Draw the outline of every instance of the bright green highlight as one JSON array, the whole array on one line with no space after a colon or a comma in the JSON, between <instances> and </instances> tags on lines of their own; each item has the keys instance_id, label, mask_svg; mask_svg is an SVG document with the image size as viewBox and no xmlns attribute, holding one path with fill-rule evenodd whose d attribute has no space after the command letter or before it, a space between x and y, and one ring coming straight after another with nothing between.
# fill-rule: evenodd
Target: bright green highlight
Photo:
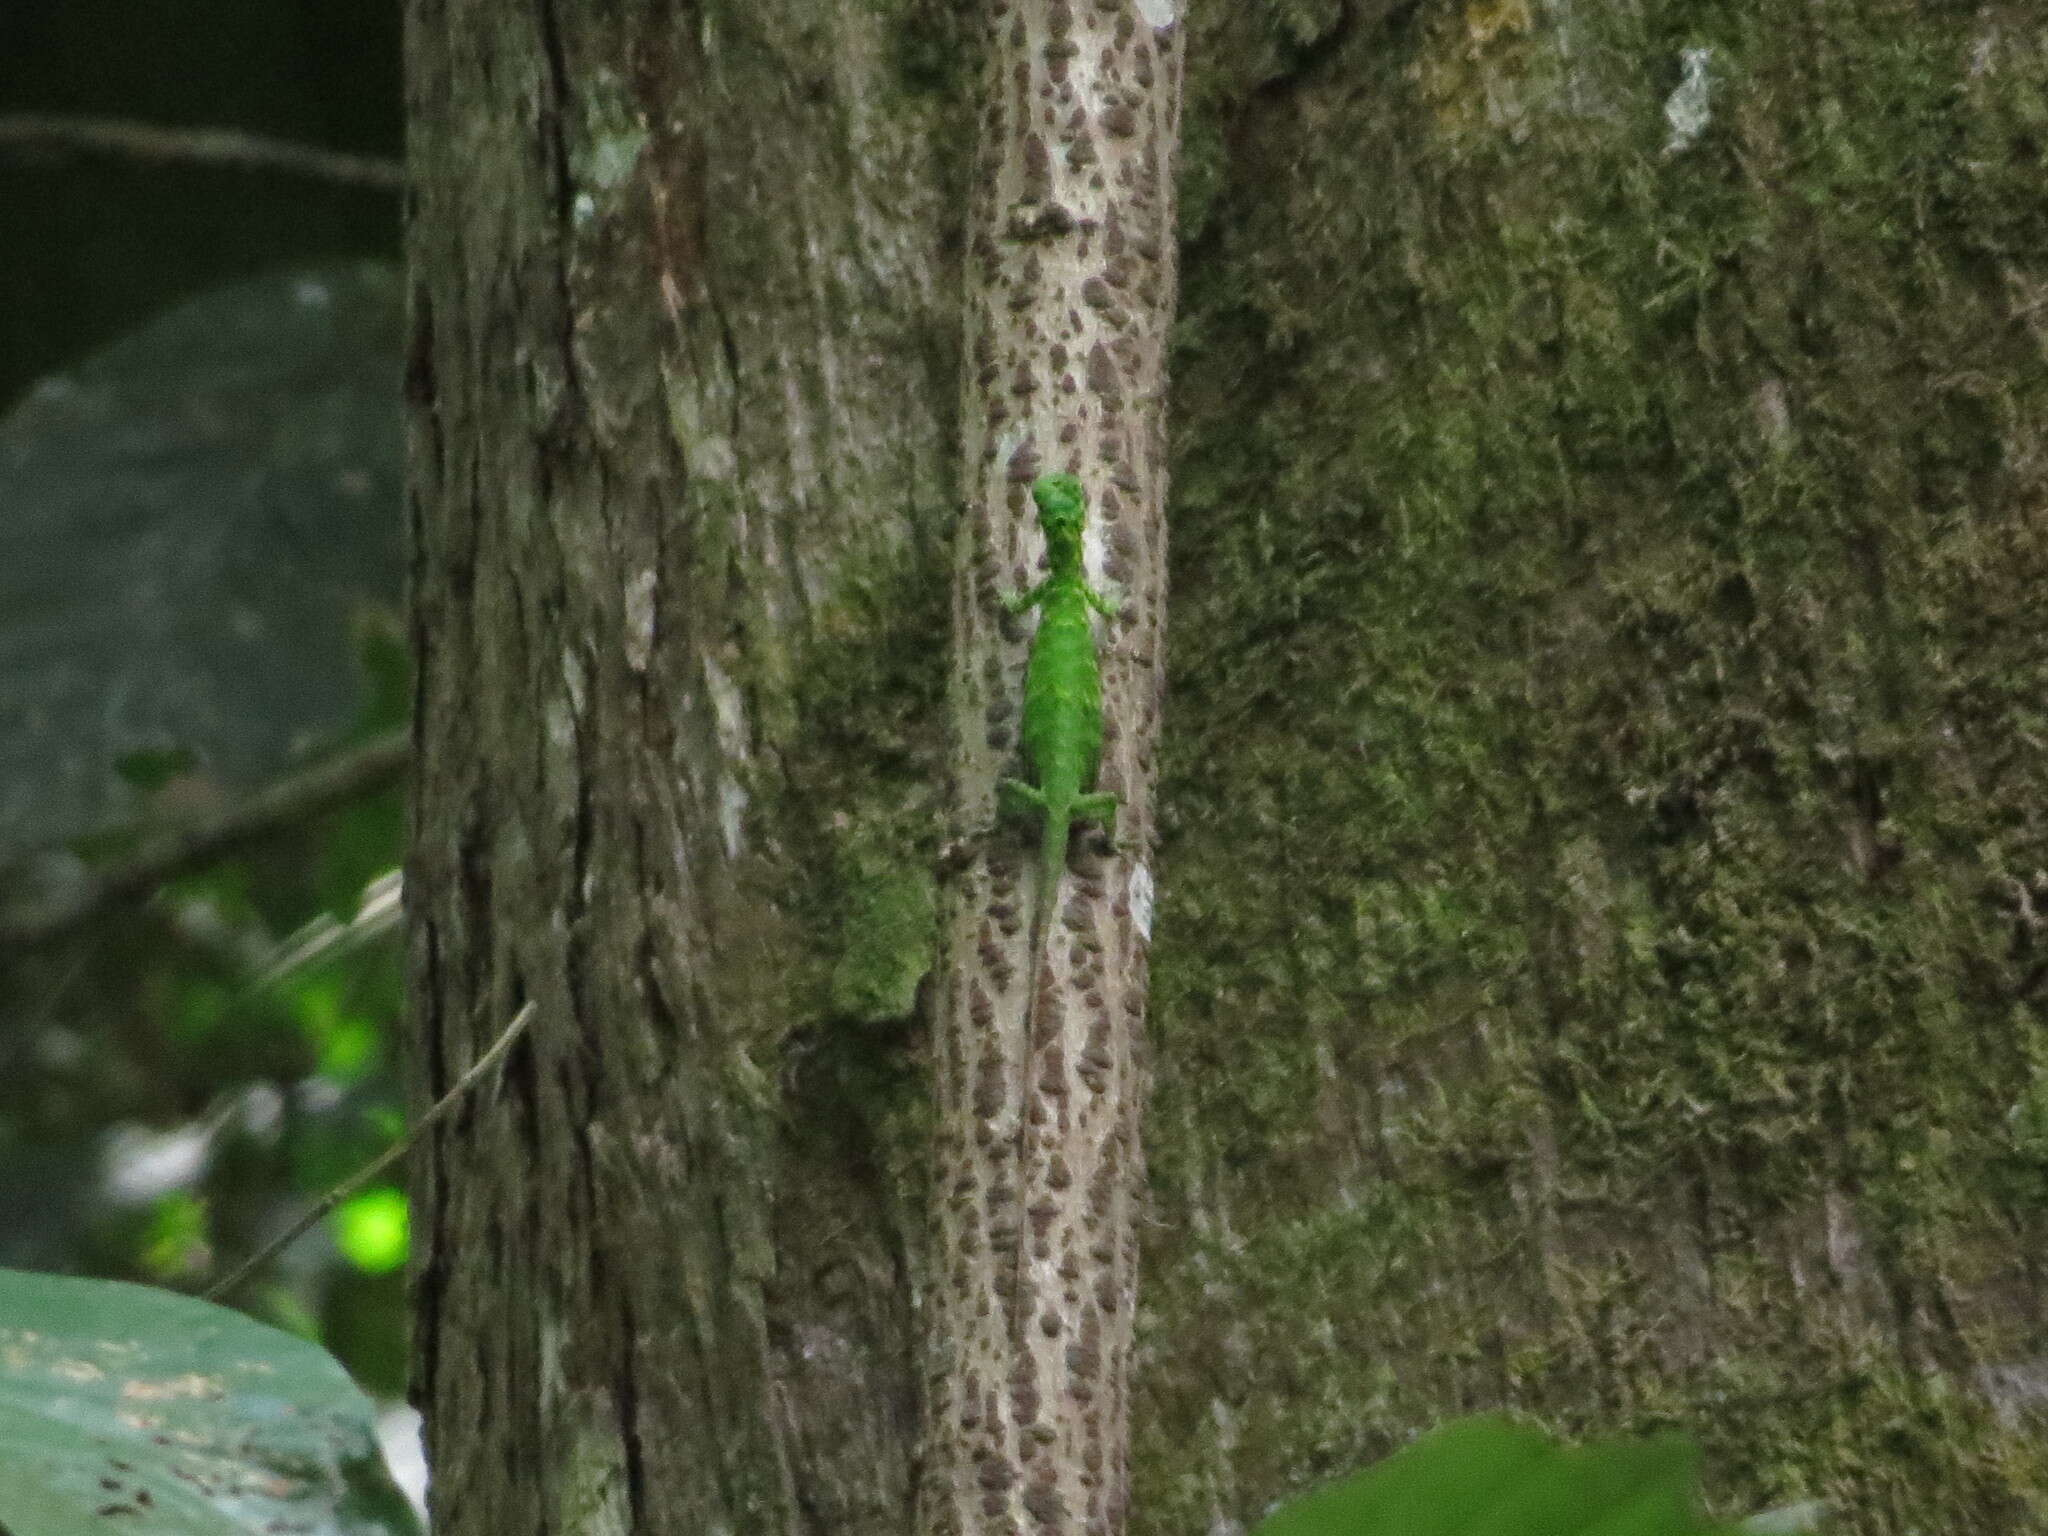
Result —
<instances>
[{"instance_id":1,"label":"bright green highlight","mask_svg":"<svg viewBox=\"0 0 2048 1536\"><path fill-rule=\"evenodd\" d=\"M205 1202L189 1192L176 1192L155 1202L139 1254L146 1273L163 1282L201 1269L207 1245L207 1208Z\"/></svg>"},{"instance_id":2,"label":"bright green highlight","mask_svg":"<svg viewBox=\"0 0 2048 1536\"><path fill-rule=\"evenodd\" d=\"M309 979L294 990L293 1005L300 1028L315 1053L318 1074L344 1082L358 1081L376 1066L381 1052L382 1034L374 1020L349 1012L346 1006L346 983L343 977L328 975Z\"/></svg>"},{"instance_id":3,"label":"bright green highlight","mask_svg":"<svg viewBox=\"0 0 2048 1536\"><path fill-rule=\"evenodd\" d=\"M387 1273L404 1265L409 1251L409 1216L406 1196L394 1187L386 1186L364 1192L344 1203L331 1218L336 1244L346 1259L361 1271L374 1274Z\"/></svg>"}]
</instances>

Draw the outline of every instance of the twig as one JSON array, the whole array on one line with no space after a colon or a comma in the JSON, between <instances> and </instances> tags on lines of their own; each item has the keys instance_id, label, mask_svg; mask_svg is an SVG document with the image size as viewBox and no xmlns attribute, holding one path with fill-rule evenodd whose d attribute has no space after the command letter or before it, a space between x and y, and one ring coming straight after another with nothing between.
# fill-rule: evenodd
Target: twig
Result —
<instances>
[{"instance_id":1,"label":"twig","mask_svg":"<svg viewBox=\"0 0 2048 1536\"><path fill-rule=\"evenodd\" d=\"M201 1295L207 1301L218 1301L240 1287L251 1275L340 1204L404 1156L424 1132L434 1126L458 1100L502 1059L528 1026L536 1009L530 1000L521 1007L494 1043L462 1076L399 1140L368 1164L329 1190L293 1223Z\"/></svg>"},{"instance_id":2,"label":"twig","mask_svg":"<svg viewBox=\"0 0 2048 1536\"><path fill-rule=\"evenodd\" d=\"M156 163L173 163L241 170L266 170L381 190L402 190L405 167L398 161L327 150L230 129L214 128L171 128L125 120L40 113L0 114L0 146L36 151L103 154Z\"/></svg>"},{"instance_id":3,"label":"twig","mask_svg":"<svg viewBox=\"0 0 2048 1536\"><path fill-rule=\"evenodd\" d=\"M329 913L318 914L273 949L249 985L254 991L274 986L296 973L385 936L397 927L403 915L403 883L401 871L393 869L371 881L363 890L356 915L346 923L336 921Z\"/></svg>"},{"instance_id":4,"label":"twig","mask_svg":"<svg viewBox=\"0 0 2048 1536\"><path fill-rule=\"evenodd\" d=\"M409 756L407 734L402 728L352 751L265 787L219 817L155 835L124 861L96 873L78 889L48 903L0 911L0 948L28 948L89 922L111 906L142 897L169 878L223 856L278 829L330 809L397 779Z\"/></svg>"}]
</instances>

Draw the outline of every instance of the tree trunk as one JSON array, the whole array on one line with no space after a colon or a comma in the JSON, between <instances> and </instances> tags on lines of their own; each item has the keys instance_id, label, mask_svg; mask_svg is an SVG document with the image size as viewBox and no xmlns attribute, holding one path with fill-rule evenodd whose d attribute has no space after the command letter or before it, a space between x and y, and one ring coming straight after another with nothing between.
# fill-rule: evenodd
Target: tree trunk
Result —
<instances>
[{"instance_id":1,"label":"tree trunk","mask_svg":"<svg viewBox=\"0 0 2048 1536\"><path fill-rule=\"evenodd\" d=\"M1856 1536L1999 1536L2048 1523L2046 1314L2048 769L2044 764L2048 227L2038 148L2048 53L2029 7L1848 0L1803 9L1751 0L1293 0L1194 11L1175 376L1172 717L1161 760L1145 1300L1133 1386L1132 1532L1247 1529L1284 1492L1377 1455L1444 1415L1506 1405L1580 1432L1672 1427L1698 1435L1725 1508L1827 1496ZM1002 662L985 695L1011 705L1022 641L981 622L1022 564L1021 505L983 448L954 474L961 215L977 58L939 5L696 8L667 18L410 1L416 349L411 373L420 762L410 886L421 1099L454 1078L526 997L540 1005L530 1044L420 1159L417 1363L444 1528L902 1532L915 1505L914 1318L950 1293L922 1247L934 1126L907 1001L930 954L935 865L946 826L946 548L963 502L994 520L963 616ZM1017 855L998 837L938 906L956 923ZM943 1088L959 996L929 987Z\"/></svg>"},{"instance_id":2,"label":"tree trunk","mask_svg":"<svg viewBox=\"0 0 2048 1536\"><path fill-rule=\"evenodd\" d=\"M1147 25L1132 6L1011 0L989 6L981 72L981 137L968 242L962 480L969 489L955 572L951 703L962 844L973 849L944 911L935 1058L934 1260L925 1341L929 1364L919 1526L925 1536L1122 1533L1128 1510L1128 1370L1136 1302L1136 1206L1142 1195L1143 1036L1152 909L1153 785L1164 669L1165 545L1165 353L1175 294L1174 176L1180 112L1181 27ZM1032 836L990 835L997 778L1014 760L1024 689L1023 651L999 620L998 594L1034 586L1032 481L1051 472L1079 475L1089 492L1088 579L1124 589L1122 609L1099 637L1105 750L1097 787L1117 794L1117 852L1077 879ZM1031 921L1046 881L1057 882L1045 935Z\"/></svg>"},{"instance_id":3,"label":"tree trunk","mask_svg":"<svg viewBox=\"0 0 2048 1536\"><path fill-rule=\"evenodd\" d=\"M1133 1493L1148 1533L1252 1522L1275 1491L1369 1460L1443 1414L1507 1406L1576 1431L1678 1427L1703 1441L1712 1493L1731 1511L1824 1496L1856 1536L2017 1532L2047 1523L2048 1032L2042 1020L2048 764L2041 747L2048 577L2048 203L2040 195L2040 116L2048 64L2037 10L2009 5L1470 2L1235 12L1193 36L1183 314L1176 377L1173 707L1159 790L1167 867L1154 989L1158 1068L1147 1143L1155 1203Z\"/></svg>"},{"instance_id":4,"label":"tree trunk","mask_svg":"<svg viewBox=\"0 0 2048 1536\"><path fill-rule=\"evenodd\" d=\"M915 1080L901 1038L833 1039L831 967L804 918L843 900L829 876L901 904L899 866L928 876L940 813L931 792L881 793L878 764L932 781L943 755L936 658L942 646L956 318L947 261L949 101L905 79L926 39L880 11L415 2L408 16L414 346L409 370L418 758L409 882L418 1100L444 1089L525 999L539 1009L496 1094L483 1094L417 1161L416 1392L428 1422L437 1531L902 1531L907 1516L915 1415L901 1172Z\"/></svg>"}]
</instances>

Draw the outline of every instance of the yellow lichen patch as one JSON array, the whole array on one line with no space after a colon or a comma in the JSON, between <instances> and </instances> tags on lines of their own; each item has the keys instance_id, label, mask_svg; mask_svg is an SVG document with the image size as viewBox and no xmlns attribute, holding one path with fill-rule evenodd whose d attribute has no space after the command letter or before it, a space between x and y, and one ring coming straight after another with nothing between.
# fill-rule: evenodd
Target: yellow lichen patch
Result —
<instances>
[{"instance_id":1,"label":"yellow lichen patch","mask_svg":"<svg viewBox=\"0 0 2048 1536\"><path fill-rule=\"evenodd\" d=\"M1463 22L1474 53L1484 48L1503 33L1525 33L1533 26L1528 0L1473 0L1464 7Z\"/></svg>"},{"instance_id":2,"label":"yellow lichen patch","mask_svg":"<svg viewBox=\"0 0 2048 1536\"><path fill-rule=\"evenodd\" d=\"M1530 0L1466 0L1465 4L1445 11L1428 30L1413 69L1439 128L1453 138L1492 126L1512 129L1524 113L1520 102L1529 65L1530 38L1537 28Z\"/></svg>"}]
</instances>

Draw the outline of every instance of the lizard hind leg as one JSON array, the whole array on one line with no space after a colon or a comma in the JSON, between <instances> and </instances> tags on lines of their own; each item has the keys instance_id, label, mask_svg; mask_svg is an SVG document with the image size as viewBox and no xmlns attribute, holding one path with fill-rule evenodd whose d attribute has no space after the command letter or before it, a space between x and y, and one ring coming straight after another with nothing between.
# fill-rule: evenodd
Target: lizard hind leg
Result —
<instances>
[{"instance_id":1,"label":"lizard hind leg","mask_svg":"<svg viewBox=\"0 0 2048 1536\"><path fill-rule=\"evenodd\" d=\"M1023 781L1012 778L998 780L996 788L998 809L1003 816L1014 819L1032 819L1046 810L1045 797L1039 789Z\"/></svg>"},{"instance_id":2,"label":"lizard hind leg","mask_svg":"<svg viewBox=\"0 0 2048 1536\"><path fill-rule=\"evenodd\" d=\"M1077 817L1095 820L1101 825L1103 842L1110 847L1115 847L1115 823L1119 802L1118 796L1110 792L1098 792L1077 796L1073 804L1073 814Z\"/></svg>"}]
</instances>

